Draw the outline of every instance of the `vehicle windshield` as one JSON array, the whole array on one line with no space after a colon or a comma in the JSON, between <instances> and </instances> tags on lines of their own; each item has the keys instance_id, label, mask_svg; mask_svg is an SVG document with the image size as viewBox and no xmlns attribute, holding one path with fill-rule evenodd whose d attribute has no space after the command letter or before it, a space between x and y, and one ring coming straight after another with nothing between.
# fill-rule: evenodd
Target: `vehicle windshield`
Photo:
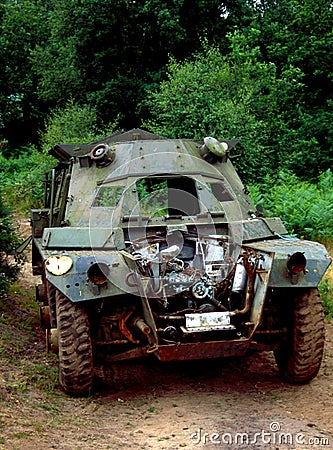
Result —
<instances>
[{"instance_id":1,"label":"vehicle windshield","mask_svg":"<svg viewBox=\"0 0 333 450\"><path fill-rule=\"evenodd\" d=\"M192 216L199 213L200 209L195 182L192 178L182 176L168 177L157 177L142 178L136 182L136 188L140 210L142 215L153 217L168 216Z\"/></svg>"}]
</instances>

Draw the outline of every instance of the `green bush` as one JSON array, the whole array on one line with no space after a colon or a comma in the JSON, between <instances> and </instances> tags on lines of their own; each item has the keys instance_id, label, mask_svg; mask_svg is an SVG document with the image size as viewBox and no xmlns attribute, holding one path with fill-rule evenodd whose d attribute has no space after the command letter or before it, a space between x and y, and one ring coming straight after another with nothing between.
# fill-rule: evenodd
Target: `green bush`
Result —
<instances>
[{"instance_id":1,"label":"green bush","mask_svg":"<svg viewBox=\"0 0 333 450\"><path fill-rule=\"evenodd\" d=\"M2 200L0 196L0 298L6 295L9 289L10 283L16 280L20 270L23 257L19 255L15 256L11 256L11 251L15 249L19 244L19 239L11 219L8 209L3 206Z\"/></svg>"},{"instance_id":2,"label":"green bush","mask_svg":"<svg viewBox=\"0 0 333 450\"><path fill-rule=\"evenodd\" d=\"M237 29L228 35L230 51L226 56L218 47L209 46L204 40L202 51L193 55L191 59L179 61L172 58L167 68L167 77L154 92L150 93L146 101L151 117L145 122L145 126L156 133L171 137L183 137L201 140L206 136L212 136L218 139L230 139L235 138L241 140L231 155L239 172L246 183L254 183L261 182L267 173L271 174L277 170L292 166L294 159L299 163L299 155L300 151L311 154L312 160L318 149L317 142L307 136L303 138L298 122L302 121L301 112L297 111L297 120L290 115L291 105L298 105L303 86L303 73L296 66L281 70L272 62L265 62L261 51L260 32L252 28L247 37ZM302 167L310 163L309 158ZM293 159L294 154L298 156Z\"/></svg>"},{"instance_id":3,"label":"green bush","mask_svg":"<svg viewBox=\"0 0 333 450\"><path fill-rule=\"evenodd\" d=\"M47 151L56 144L66 143L67 144L73 144L88 143L94 141L100 133L97 126L97 116L96 111L88 106L81 106L75 103L71 100L66 104L64 108L57 108L52 112L45 122L45 129L40 134L41 142L43 150Z\"/></svg>"},{"instance_id":4,"label":"green bush","mask_svg":"<svg viewBox=\"0 0 333 450\"><path fill-rule=\"evenodd\" d=\"M261 137L266 135L267 127L263 120L257 120L253 103L253 97L258 85L254 86L254 78L250 73L249 65L253 63L251 69L259 71L262 86L270 82L270 78L274 76L272 67L257 67L249 55L251 61L248 65L235 62L231 57L227 58L216 48L208 48L206 44L203 52L195 55L192 60L181 62L171 59L168 68L168 79L161 83L158 90L150 94L146 102L150 110L151 118L143 124L149 130L167 137L181 137L201 140L206 136L212 136L218 139L238 138L242 141L238 144L236 153L244 156L236 161L238 169L247 181L264 175L271 166L276 164L272 160L276 153L267 153L264 146L265 140ZM256 98L263 96L261 91L256 93Z\"/></svg>"},{"instance_id":5,"label":"green bush","mask_svg":"<svg viewBox=\"0 0 333 450\"><path fill-rule=\"evenodd\" d=\"M268 216L279 216L284 222L289 232L297 234L299 237L326 242L333 239L333 173L328 169L326 172L320 175L318 183L311 183L302 181L292 174L284 172L280 172L276 179L266 175L264 184L249 186L251 196L255 204L261 204L264 209L264 214Z\"/></svg>"},{"instance_id":6,"label":"green bush","mask_svg":"<svg viewBox=\"0 0 333 450\"><path fill-rule=\"evenodd\" d=\"M328 282L330 281L326 278L324 279L323 279L319 286L319 290L323 304L323 307L324 311L327 321L331 320L333 316L333 286Z\"/></svg>"},{"instance_id":7,"label":"green bush","mask_svg":"<svg viewBox=\"0 0 333 450\"><path fill-rule=\"evenodd\" d=\"M55 165L55 159L45 153L38 151L35 147L31 147L17 157L6 158L0 154L0 164L1 168L0 177L4 203L12 209L19 212L26 212L32 207L38 207L42 205L43 191L43 183L42 181L45 177L45 172Z\"/></svg>"},{"instance_id":8,"label":"green bush","mask_svg":"<svg viewBox=\"0 0 333 450\"><path fill-rule=\"evenodd\" d=\"M115 124L108 124L108 130L103 132L97 128L96 112L92 109L86 106L79 106L70 101L64 108L55 110L45 122L45 130L40 133L41 143L42 150L38 150L35 146L26 147L19 150L15 156L7 158L0 153L0 181L3 191L3 198L6 205L17 211L26 212L33 207L41 207L44 189L43 180L47 171L54 167L57 161L48 154L48 150L56 144L75 144L92 142L108 134L112 133L116 126Z\"/></svg>"}]
</instances>

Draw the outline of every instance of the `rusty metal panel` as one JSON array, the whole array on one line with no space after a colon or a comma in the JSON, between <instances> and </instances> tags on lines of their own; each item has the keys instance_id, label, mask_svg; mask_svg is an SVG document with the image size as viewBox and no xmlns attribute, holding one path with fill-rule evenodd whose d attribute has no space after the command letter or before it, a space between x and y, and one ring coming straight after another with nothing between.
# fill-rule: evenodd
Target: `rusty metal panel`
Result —
<instances>
[{"instance_id":1,"label":"rusty metal panel","mask_svg":"<svg viewBox=\"0 0 333 450\"><path fill-rule=\"evenodd\" d=\"M274 236L274 233L279 234L286 234L287 231L280 218L265 218L264 221L259 218L255 218L250 220L242 221L243 231L243 240L244 242L252 240L266 239L270 237Z\"/></svg>"},{"instance_id":2,"label":"rusty metal panel","mask_svg":"<svg viewBox=\"0 0 333 450\"><path fill-rule=\"evenodd\" d=\"M158 350L154 353L160 361L191 360L195 360L226 357L239 356L244 356L249 347L250 341L246 339L240 339L242 340L219 341L203 342L179 344L163 346L159 346Z\"/></svg>"},{"instance_id":3,"label":"rusty metal panel","mask_svg":"<svg viewBox=\"0 0 333 450\"><path fill-rule=\"evenodd\" d=\"M326 249L322 244L315 242L293 238L289 239L277 239L247 244L244 246L251 248L267 252L271 252L274 256L272 268L268 285L271 287L317 287L320 281L331 262L331 258ZM307 261L305 270L298 275L296 281L293 281L286 266L289 256L297 252L303 253Z\"/></svg>"}]
</instances>

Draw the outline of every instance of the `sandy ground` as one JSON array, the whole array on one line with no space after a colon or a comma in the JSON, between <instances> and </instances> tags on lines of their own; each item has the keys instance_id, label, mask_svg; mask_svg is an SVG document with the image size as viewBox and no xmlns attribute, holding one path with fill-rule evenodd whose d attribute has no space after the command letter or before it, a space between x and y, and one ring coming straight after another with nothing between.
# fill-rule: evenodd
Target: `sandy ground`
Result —
<instances>
[{"instance_id":1,"label":"sandy ground","mask_svg":"<svg viewBox=\"0 0 333 450\"><path fill-rule=\"evenodd\" d=\"M11 366L0 365L0 450L20 449L24 450L59 449L63 450L110 449L118 450L123 448L167 450L204 448L239 449L333 449L333 322L326 325L326 345L323 363L319 375L309 384L301 386L287 385L280 379L273 356L269 353L253 354L244 358L169 364L152 363L125 367L123 373L125 381L117 391L104 384L89 398L69 398L56 389L49 390L36 380L26 386L20 386L20 375L27 372L33 361L45 367L57 363L44 353L42 336L37 332L33 337L17 336L26 344L21 359ZM21 280L21 285L28 286L33 282L26 270L26 277ZM14 380L18 385L13 390Z\"/></svg>"}]
</instances>

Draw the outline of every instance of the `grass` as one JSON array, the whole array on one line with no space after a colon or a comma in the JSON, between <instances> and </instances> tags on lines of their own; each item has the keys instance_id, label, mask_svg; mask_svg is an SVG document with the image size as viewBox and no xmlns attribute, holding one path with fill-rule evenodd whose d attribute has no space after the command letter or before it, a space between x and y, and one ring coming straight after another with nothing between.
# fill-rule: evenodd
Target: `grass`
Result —
<instances>
[{"instance_id":1,"label":"grass","mask_svg":"<svg viewBox=\"0 0 333 450\"><path fill-rule=\"evenodd\" d=\"M332 283L330 283L328 278L324 278L319 287L319 291L321 296L324 311L327 322L331 320L333 316L333 287Z\"/></svg>"},{"instance_id":2,"label":"grass","mask_svg":"<svg viewBox=\"0 0 333 450\"><path fill-rule=\"evenodd\" d=\"M57 396L58 372L58 365L55 355L45 353L44 340L39 324L38 311L38 306L34 298L33 288L28 288L18 283L10 287L8 296L0 298L0 346L1 368L0 391L0 403L6 404L8 399L16 399L17 403L26 402L33 407L43 404L44 409L55 411L55 404L52 397ZM31 393L38 391L42 398L37 401Z\"/></svg>"}]
</instances>

